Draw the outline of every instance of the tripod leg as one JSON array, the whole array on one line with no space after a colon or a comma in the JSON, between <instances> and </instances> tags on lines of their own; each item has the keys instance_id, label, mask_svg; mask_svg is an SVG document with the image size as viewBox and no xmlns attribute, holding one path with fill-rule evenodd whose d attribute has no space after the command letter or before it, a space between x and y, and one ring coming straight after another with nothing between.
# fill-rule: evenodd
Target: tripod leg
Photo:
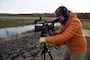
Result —
<instances>
[{"instance_id":1,"label":"tripod leg","mask_svg":"<svg viewBox=\"0 0 90 60\"><path fill-rule=\"evenodd\" d=\"M50 51L48 51L49 57L50 55L51 60L53 60L52 56L51 55Z\"/></svg>"},{"instance_id":2,"label":"tripod leg","mask_svg":"<svg viewBox=\"0 0 90 60\"><path fill-rule=\"evenodd\" d=\"M43 55L41 55L41 59L39 60L43 60Z\"/></svg>"},{"instance_id":3,"label":"tripod leg","mask_svg":"<svg viewBox=\"0 0 90 60\"><path fill-rule=\"evenodd\" d=\"M44 56L43 51L41 51L41 56L40 54L41 58L40 60L43 60L43 56L44 58L43 54Z\"/></svg>"},{"instance_id":4,"label":"tripod leg","mask_svg":"<svg viewBox=\"0 0 90 60\"><path fill-rule=\"evenodd\" d=\"M45 60L45 51L46 50L42 49L41 54L41 59L39 60Z\"/></svg>"},{"instance_id":5,"label":"tripod leg","mask_svg":"<svg viewBox=\"0 0 90 60\"><path fill-rule=\"evenodd\" d=\"M41 55L41 59L39 60L45 60L45 55L44 51Z\"/></svg>"},{"instance_id":6,"label":"tripod leg","mask_svg":"<svg viewBox=\"0 0 90 60\"><path fill-rule=\"evenodd\" d=\"M45 51L44 53L44 60L45 60Z\"/></svg>"}]
</instances>

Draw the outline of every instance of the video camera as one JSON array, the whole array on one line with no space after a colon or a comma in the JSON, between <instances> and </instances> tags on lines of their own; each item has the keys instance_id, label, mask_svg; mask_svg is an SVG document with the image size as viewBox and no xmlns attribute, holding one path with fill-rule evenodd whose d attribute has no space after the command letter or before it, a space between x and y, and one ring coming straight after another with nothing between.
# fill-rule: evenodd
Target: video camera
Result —
<instances>
[{"instance_id":1,"label":"video camera","mask_svg":"<svg viewBox=\"0 0 90 60\"><path fill-rule=\"evenodd\" d=\"M35 20L35 32L40 31L44 34L48 33L46 32L54 31L54 23L48 23L48 21L44 20Z\"/></svg>"},{"instance_id":2,"label":"video camera","mask_svg":"<svg viewBox=\"0 0 90 60\"><path fill-rule=\"evenodd\" d=\"M36 20L34 21L35 25L35 32L41 31L41 37L45 36L43 35L46 34L49 32L54 32L55 31L54 26L55 21L51 21L43 20L39 19L41 20Z\"/></svg>"}]
</instances>

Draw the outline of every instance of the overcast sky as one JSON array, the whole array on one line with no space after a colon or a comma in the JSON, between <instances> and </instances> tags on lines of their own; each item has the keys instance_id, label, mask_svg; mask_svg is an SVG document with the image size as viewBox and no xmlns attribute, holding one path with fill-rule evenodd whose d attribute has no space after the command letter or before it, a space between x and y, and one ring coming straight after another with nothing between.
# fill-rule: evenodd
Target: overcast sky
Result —
<instances>
[{"instance_id":1,"label":"overcast sky","mask_svg":"<svg viewBox=\"0 0 90 60\"><path fill-rule=\"evenodd\" d=\"M0 13L17 13L15 14L20 13L53 13L57 7L58 8L60 6L65 6L70 10L74 12L90 12L90 6L89 8L90 4L90 0L0 0Z\"/></svg>"}]
</instances>

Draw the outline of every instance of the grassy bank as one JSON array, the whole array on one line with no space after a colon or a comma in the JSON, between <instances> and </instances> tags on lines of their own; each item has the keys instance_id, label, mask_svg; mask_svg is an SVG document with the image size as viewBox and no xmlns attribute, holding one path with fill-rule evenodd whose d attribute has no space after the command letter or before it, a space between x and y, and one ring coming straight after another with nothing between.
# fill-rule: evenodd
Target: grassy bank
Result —
<instances>
[{"instance_id":1,"label":"grassy bank","mask_svg":"<svg viewBox=\"0 0 90 60\"><path fill-rule=\"evenodd\" d=\"M6 27L17 26L23 25L27 25L32 24L35 22L33 21L39 19L39 17L35 17L23 16L0 16L0 25L1 29L2 27ZM49 17L42 17L42 19L47 20L51 20L53 18Z\"/></svg>"},{"instance_id":2,"label":"grassy bank","mask_svg":"<svg viewBox=\"0 0 90 60\"><path fill-rule=\"evenodd\" d=\"M83 26L84 29L90 29L90 22L83 22L82 26Z\"/></svg>"},{"instance_id":3,"label":"grassy bank","mask_svg":"<svg viewBox=\"0 0 90 60\"><path fill-rule=\"evenodd\" d=\"M16 26L27 25L35 23L34 22L34 20L40 19L38 18L40 17L36 17L22 16L0 16L0 28L7 27ZM89 19L81 19L82 23L83 21L82 25L84 29L90 29L90 23ZM43 20L51 20L53 18L51 17L42 17Z\"/></svg>"}]
</instances>

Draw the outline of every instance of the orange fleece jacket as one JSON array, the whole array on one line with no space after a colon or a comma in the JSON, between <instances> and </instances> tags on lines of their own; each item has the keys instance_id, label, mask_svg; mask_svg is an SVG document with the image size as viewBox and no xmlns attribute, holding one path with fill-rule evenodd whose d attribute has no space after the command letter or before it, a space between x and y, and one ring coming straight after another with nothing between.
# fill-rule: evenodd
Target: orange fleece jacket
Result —
<instances>
[{"instance_id":1,"label":"orange fleece jacket","mask_svg":"<svg viewBox=\"0 0 90 60\"><path fill-rule=\"evenodd\" d=\"M57 44L62 42L66 42L66 46L72 51L83 51L87 50L87 42L83 32L81 23L79 19L77 17L75 13L71 12L69 13L69 17L65 25L61 25L60 28L60 29L57 35L53 36L48 36L47 38L47 42L50 43Z\"/></svg>"}]
</instances>

